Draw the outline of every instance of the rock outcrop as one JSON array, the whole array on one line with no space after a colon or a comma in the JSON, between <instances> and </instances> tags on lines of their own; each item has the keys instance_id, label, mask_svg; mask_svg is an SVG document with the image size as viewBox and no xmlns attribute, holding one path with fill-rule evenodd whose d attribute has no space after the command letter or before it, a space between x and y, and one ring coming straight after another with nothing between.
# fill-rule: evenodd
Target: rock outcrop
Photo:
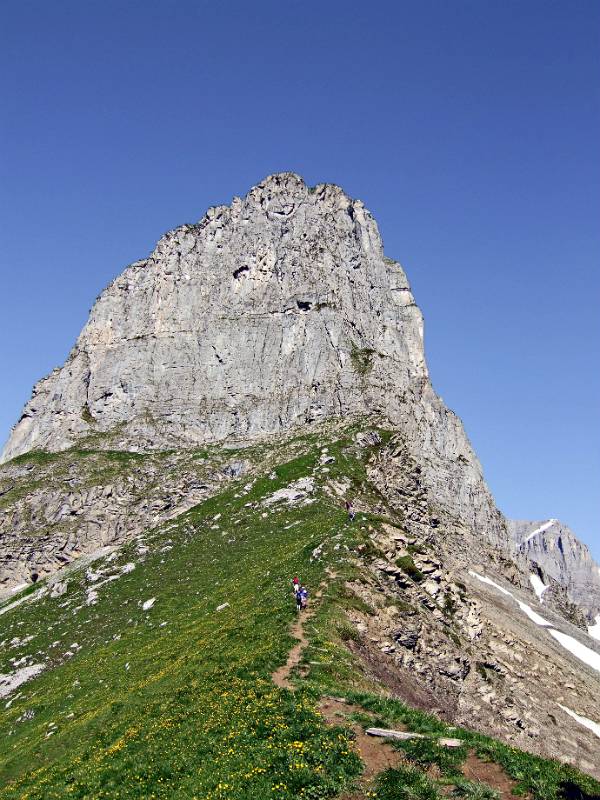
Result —
<instances>
[{"instance_id":1,"label":"rock outcrop","mask_svg":"<svg viewBox=\"0 0 600 800\"><path fill-rule=\"evenodd\" d=\"M322 184L310 189L297 174L285 173L271 176L229 206L212 208L197 225L184 225L165 235L149 258L130 265L100 296L66 363L37 384L3 452L4 462L31 449L63 450L92 436L97 443L104 434L117 449L161 449L224 441L246 441L336 416L379 415L402 431L409 446L424 464L424 480L439 502L493 543L506 544L505 526L483 481L480 466L457 417L445 407L430 385L423 349L423 320L400 264L385 257L376 223L360 201L350 199L338 186Z\"/></svg>"},{"instance_id":2,"label":"rock outcrop","mask_svg":"<svg viewBox=\"0 0 600 800\"><path fill-rule=\"evenodd\" d=\"M221 488L222 484L244 471L237 462L225 461L221 464L208 466L203 460L186 453L157 454L127 458L117 454L91 451L48 459L45 463L9 464L0 469L0 600L11 588L47 577L80 557L129 540L142 531L179 515Z\"/></svg>"}]
</instances>

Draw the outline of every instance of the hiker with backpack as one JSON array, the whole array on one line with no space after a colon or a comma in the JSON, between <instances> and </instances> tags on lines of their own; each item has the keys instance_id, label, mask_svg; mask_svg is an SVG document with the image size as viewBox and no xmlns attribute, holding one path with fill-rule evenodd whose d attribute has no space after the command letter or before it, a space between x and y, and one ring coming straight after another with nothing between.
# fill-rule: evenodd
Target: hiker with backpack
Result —
<instances>
[{"instance_id":1,"label":"hiker with backpack","mask_svg":"<svg viewBox=\"0 0 600 800\"><path fill-rule=\"evenodd\" d=\"M300 609L302 610L306 609L308 600L308 591L304 585L301 585L299 593L300 603Z\"/></svg>"},{"instance_id":2,"label":"hiker with backpack","mask_svg":"<svg viewBox=\"0 0 600 800\"><path fill-rule=\"evenodd\" d=\"M298 612L301 610L301 585L298 578L294 577L292 584L292 590L295 598L296 604L296 608Z\"/></svg>"}]
</instances>

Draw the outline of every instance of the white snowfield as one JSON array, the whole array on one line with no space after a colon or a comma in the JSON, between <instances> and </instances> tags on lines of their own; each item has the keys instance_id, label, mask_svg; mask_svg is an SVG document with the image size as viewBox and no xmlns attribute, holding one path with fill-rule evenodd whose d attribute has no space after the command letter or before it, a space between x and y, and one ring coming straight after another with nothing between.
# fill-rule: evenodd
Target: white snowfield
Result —
<instances>
[{"instance_id":1,"label":"white snowfield","mask_svg":"<svg viewBox=\"0 0 600 800\"><path fill-rule=\"evenodd\" d=\"M569 635L554 629L549 622L534 611L525 603L519 600L509 591L505 589L490 579L477 573L470 569L468 573L480 581L492 586L498 590L503 594L510 597L517 603L519 607L534 623L548 630L555 640L564 648L581 661L600 673L600 655L590 648L582 644L574 638Z\"/></svg>"},{"instance_id":2,"label":"white snowfield","mask_svg":"<svg viewBox=\"0 0 600 800\"><path fill-rule=\"evenodd\" d=\"M548 588L548 586L544 584L540 577L535 573L531 573L529 577L533 588L540 602L544 602L542 598L543 594Z\"/></svg>"},{"instance_id":3,"label":"white snowfield","mask_svg":"<svg viewBox=\"0 0 600 800\"><path fill-rule=\"evenodd\" d=\"M550 628L549 632L564 648L568 650L579 659L593 668L600 672L600 655L590 648L582 644L572 637L554 629Z\"/></svg>"},{"instance_id":4,"label":"white snowfield","mask_svg":"<svg viewBox=\"0 0 600 800\"><path fill-rule=\"evenodd\" d=\"M595 619L595 624L588 627L588 632L590 636L600 641L600 615L597 615Z\"/></svg>"},{"instance_id":5,"label":"white snowfield","mask_svg":"<svg viewBox=\"0 0 600 800\"><path fill-rule=\"evenodd\" d=\"M517 603L522 611L536 624L542 627L546 627L550 626L549 621L542 617L533 610L530 606L515 598L513 598Z\"/></svg>"},{"instance_id":6,"label":"white snowfield","mask_svg":"<svg viewBox=\"0 0 600 800\"><path fill-rule=\"evenodd\" d=\"M559 703L559 707L574 719L580 724L585 727L592 731L594 734L600 738L600 724L578 714L567 707L564 706Z\"/></svg>"},{"instance_id":7,"label":"white snowfield","mask_svg":"<svg viewBox=\"0 0 600 800\"><path fill-rule=\"evenodd\" d=\"M520 608L532 621L541 626L550 626L549 622L538 614L528 605L514 597L512 593L499 585L492 580L469 569L469 574L475 577L482 582L492 586L505 595L511 597L518 604Z\"/></svg>"},{"instance_id":8,"label":"white snowfield","mask_svg":"<svg viewBox=\"0 0 600 800\"><path fill-rule=\"evenodd\" d=\"M525 540L526 543L531 539L538 534L543 532L549 528L559 520L552 518L545 523L534 530L529 534Z\"/></svg>"}]
</instances>

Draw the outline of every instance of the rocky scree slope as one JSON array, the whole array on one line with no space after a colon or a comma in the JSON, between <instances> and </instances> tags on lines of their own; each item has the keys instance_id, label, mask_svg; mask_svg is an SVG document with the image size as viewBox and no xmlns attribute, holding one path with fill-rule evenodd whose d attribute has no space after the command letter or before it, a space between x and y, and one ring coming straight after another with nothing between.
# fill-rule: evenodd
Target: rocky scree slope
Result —
<instances>
[{"instance_id":1,"label":"rocky scree slope","mask_svg":"<svg viewBox=\"0 0 600 800\"><path fill-rule=\"evenodd\" d=\"M219 456L206 450L137 453L88 449L71 449L60 453L33 453L19 457L0 468L0 598L18 587L51 575L84 556L89 556L106 547L114 547L148 528L177 516L218 491L230 480L245 474L251 466L248 460L225 449Z\"/></svg>"},{"instance_id":2,"label":"rocky scree slope","mask_svg":"<svg viewBox=\"0 0 600 800\"><path fill-rule=\"evenodd\" d=\"M458 419L434 393L428 377L423 348L423 321L401 266L385 256L376 223L361 201L350 199L339 187L323 184L310 188L293 172L270 176L233 204L210 209L198 224L182 226L165 235L149 258L130 265L100 296L66 363L37 384L2 454L4 462L31 449L58 451L93 437L116 450L181 448L222 441L247 441L331 417L364 414L380 415L405 432L407 444L422 460L426 479L439 502L495 543L507 544L506 530L482 477L481 468Z\"/></svg>"}]
</instances>

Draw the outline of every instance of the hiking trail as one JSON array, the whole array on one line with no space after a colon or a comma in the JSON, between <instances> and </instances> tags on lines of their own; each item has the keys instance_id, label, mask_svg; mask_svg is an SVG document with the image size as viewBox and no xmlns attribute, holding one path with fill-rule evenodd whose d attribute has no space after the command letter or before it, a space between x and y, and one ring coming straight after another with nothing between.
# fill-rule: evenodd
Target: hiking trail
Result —
<instances>
[{"instance_id":1,"label":"hiking trail","mask_svg":"<svg viewBox=\"0 0 600 800\"><path fill-rule=\"evenodd\" d=\"M308 610L298 612L297 617L291 628L291 634L297 641L290 651L285 664L280 667L272 673L272 679L276 686L290 690L294 688L290 680L290 676L292 671L300 662L304 650L308 643L304 630L304 625L314 614L314 610L310 607ZM314 598L316 602L322 595L323 590L326 586L326 582L322 582Z\"/></svg>"},{"instance_id":2,"label":"hiking trail","mask_svg":"<svg viewBox=\"0 0 600 800\"><path fill-rule=\"evenodd\" d=\"M350 717L355 713L365 713L364 709L340 697L323 696L318 705L318 710L328 725L339 725L351 728L354 734L354 748L364 765L364 770L358 780L355 791L342 795L341 800L366 800L378 775L387 769L396 767L407 762L402 753L383 738L378 738L368 735L362 726ZM462 768L463 775L470 780L486 782L497 791L501 800L508 800L513 796L512 791L517 785L498 764L481 760L474 752L470 751ZM289 652L286 663L272 673L272 680L277 687L294 691L290 678L293 669L299 665L304 651L309 642L304 630L304 624L315 615L312 606L308 611L300 612L291 627L291 635L297 640ZM321 598L327 584L324 580L314 596L314 602ZM405 725L396 725L397 730L407 730ZM330 578L338 577L334 572L328 572ZM452 788L450 785L444 788L450 792Z\"/></svg>"}]
</instances>

